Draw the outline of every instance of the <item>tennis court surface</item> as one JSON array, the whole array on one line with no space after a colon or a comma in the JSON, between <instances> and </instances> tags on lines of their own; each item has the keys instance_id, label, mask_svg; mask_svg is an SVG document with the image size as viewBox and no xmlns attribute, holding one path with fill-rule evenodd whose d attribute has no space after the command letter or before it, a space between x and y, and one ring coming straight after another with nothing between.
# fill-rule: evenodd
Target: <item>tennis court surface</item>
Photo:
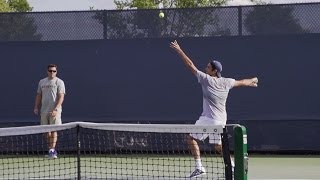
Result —
<instances>
[{"instance_id":1,"label":"tennis court surface","mask_svg":"<svg viewBox=\"0 0 320 180\"><path fill-rule=\"evenodd\" d=\"M81 156L81 179L186 179L194 169L191 161L191 157L175 156L164 156L166 157L147 155L114 155L109 157L103 156L99 157L95 156ZM1 179L39 179L43 178L48 179L77 179L77 165L77 157L73 156L61 156L57 159L51 160L44 156L42 157L23 157L16 155L18 157L7 157L2 161L2 165L0 167ZM218 167L217 163L221 165L224 162L215 162L208 159L212 159L205 156L204 160L208 170L206 176L203 176L203 179L224 179L223 166ZM218 169L222 170L220 173Z\"/></svg>"},{"instance_id":2,"label":"tennis court surface","mask_svg":"<svg viewBox=\"0 0 320 180\"><path fill-rule=\"evenodd\" d=\"M278 179L293 180L299 179L300 180L309 180L311 179L316 180L320 180L320 156L318 155L258 155L251 155L249 162L249 168L248 179L252 180L256 179L257 180L270 179L274 180Z\"/></svg>"}]
</instances>

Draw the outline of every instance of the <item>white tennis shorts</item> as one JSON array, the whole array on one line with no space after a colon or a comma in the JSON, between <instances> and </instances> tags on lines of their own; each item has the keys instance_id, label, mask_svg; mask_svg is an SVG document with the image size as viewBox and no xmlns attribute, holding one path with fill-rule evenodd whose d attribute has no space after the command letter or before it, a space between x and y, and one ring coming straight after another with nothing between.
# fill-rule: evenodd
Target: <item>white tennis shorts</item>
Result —
<instances>
[{"instance_id":1,"label":"white tennis shorts","mask_svg":"<svg viewBox=\"0 0 320 180\"><path fill-rule=\"evenodd\" d=\"M195 139L202 141L209 137L209 143L212 144L222 144L221 139L221 134L215 134L209 133L211 134L205 133L198 133L200 134L191 133L190 135ZM220 122L222 121L217 121L213 119L207 117L201 116L200 116L199 120L196 121L195 125L221 125L225 126L225 123Z\"/></svg>"}]
</instances>

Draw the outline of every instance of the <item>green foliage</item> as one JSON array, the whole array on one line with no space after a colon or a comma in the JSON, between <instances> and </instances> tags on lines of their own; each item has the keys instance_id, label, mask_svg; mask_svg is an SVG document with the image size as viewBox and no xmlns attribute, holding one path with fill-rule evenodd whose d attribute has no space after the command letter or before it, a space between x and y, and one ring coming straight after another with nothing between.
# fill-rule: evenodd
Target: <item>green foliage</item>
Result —
<instances>
[{"instance_id":1,"label":"green foliage","mask_svg":"<svg viewBox=\"0 0 320 180\"><path fill-rule=\"evenodd\" d=\"M153 0L133 0L131 6L131 7L135 7L147 9L153 9L157 7Z\"/></svg>"},{"instance_id":2,"label":"green foliage","mask_svg":"<svg viewBox=\"0 0 320 180\"><path fill-rule=\"evenodd\" d=\"M101 11L97 12L94 18L98 19L105 29L104 36L105 39L121 39L140 38L151 37L155 38L160 37L193 37L197 36L199 37L217 35L226 35L230 34L230 29L222 28L220 25L219 19L216 12L211 9L183 9L178 11L174 10L167 11L163 10L165 17L163 18L159 18L159 10L155 9L156 10L145 10L123 11Z\"/></svg>"},{"instance_id":3,"label":"green foliage","mask_svg":"<svg viewBox=\"0 0 320 180\"><path fill-rule=\"evenodd\" d=\"M106 31L103 37L109 39L126 38L162 37L192 37L197 36L199 37L217 35L225 35L230 34L230 29L220 26L219 13L216 9L199 8L203 7L221 6L231 0L113 0L118 10L129 9L138 9L136 10L126 11L108 12L104 15L100 15L104 13L99 11L95 17L104 25ZM162 10L165 14L165 18L159 18L159 14ZM179 8L175 10L169 8ZM191 8L198 8L200 9L193 9Z\"/></svg>"},{"instance_id":4,"label":"green foliage","mask_svg":"<svg viewBox=\"0 0 320 180\"><path fill-rule=\"evenodd\" d=\"M32 7L30 7L28 2L26 1L28 0L0 0L0 12L28 12L32 11Z\"/></svg>"},{"instance_id":5,"label":"green foliage","mask_svg":"<svg viewBox=\"0 0 320 180\"><path fill-rule=\"evenodd\" d=\"M228 0L176 0L174 4L176 8L192 8L201 7L205 7L220 6L226 3L227 3Z\"/></svg>"},{"instance_id":6,"label":"green foliage","mask_svg":"<svg viewBox=\"0 0 320 180\"><path fill-rule=\"evenodd\" d=\"M0 40L3 41L22 41L41 40L42 36L42 35L37 33L37 27L34 20L32 16L28 16L28 14L22 12L27 12L32 11L32 7L30 7L27 1L28 0L0 0L0 12L8 12L0 14ZM17 13L9 13L11 12L19 12Z\"/></svg>"},{"instance_id":7,"label":"green foliage","mask_svg":"<svg viewBox=\"0 0 320 180\"><path fill-rule=\"evenodd\" d=\"M15 10L11 7L9 5L6 1L7 0L0 0L0 12L11 12Z\"/></svg>"},{"instance_id":8,"label":"green foliage","mask_svg":"<svg viewBox=\"0 0 320 180\"><path fill-rule=\"evenodd\" d=\"M9 6L13 8L16 12L28 12L32 11L32 7L30 7L28 2L26 1L28 0L8 0L8 2Z\"/></svg>"},{"instance_id":9,"label":"green foliage","mask_svg":"<svg viewBox=\"0 0 320 180\"><path fill-rule=\"evenodd\" d=\"M286 34L303 33L308 31L302 28L298 20L294 18L293 11L293 7L275 6L256 6L252 11L248 13L244 22L245 27L247 31L251 34L256 35L267 34Z\"/></svg>"},{"instance_id":10,"label":"green foliage","mask_svg":"<svg viewBox=\"0 0 320 180\"><path fill-rule=\"evenodd\" d=\"M18 41L24 40L22 41L41 40L42 36L36 32L37 28L34 22L34 19L30 17L26 17L25 14L4 14L0 15L0 40L3 41L15 41L20 40Z\"/></svg>"},{"instance_id":11,"label":"green foliage","mask_svg":"<svg viewBox=\"0 0 320 180\"><path fill-rule=\"evenodd\" d=\"M117 9L129 9L133 8L142 9L155 9L159 7L159 4L163 4L163 8L188 8L205 7L220 6L226 4L226 3L231 0L124 0L113 0L116 5Z\"/></svg>"}]
</instances>

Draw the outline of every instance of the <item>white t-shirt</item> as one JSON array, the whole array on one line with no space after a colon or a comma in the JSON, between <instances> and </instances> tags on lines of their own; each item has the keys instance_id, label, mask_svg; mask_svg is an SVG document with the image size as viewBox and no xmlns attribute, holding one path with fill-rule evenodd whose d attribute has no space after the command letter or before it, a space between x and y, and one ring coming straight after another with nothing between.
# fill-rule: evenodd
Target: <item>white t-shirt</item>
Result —
<instances>
[{"instance_id":1,"label":"white t-shirt","mask_svg":"<svg viewBox=\"0 0 320 180\"><path fill-rule=\"evenodd\" d=\"M201 115L212 119L215 121L219 121L223 124L226 124L227 119L226 104L227 99L229 91L233 87L235 83L235 79L220 77L222 78L213 77L205 73L198 70L196 74L198 81L201 85L202 86L203 98L203 111Z\"/></svg>"},{"instance_id":2,"label":"white t-shirt","mask_svg":"<svg viewBox=\"0 0 320 180\"><path fill-rule=\"evenodd\" d=\"M56 104L57 98L57 94L63 93L64 95L65 93L65 87L64 82L60 79L56 77L50 80L49 78L47 78L41 79L39 82L37 92L39 95L40 93L42 97L41 106L41 113L48 113L52 111ZM60 108L57 110L62 111L62 107L60 110Z\"/></svg>"}]
</instances>

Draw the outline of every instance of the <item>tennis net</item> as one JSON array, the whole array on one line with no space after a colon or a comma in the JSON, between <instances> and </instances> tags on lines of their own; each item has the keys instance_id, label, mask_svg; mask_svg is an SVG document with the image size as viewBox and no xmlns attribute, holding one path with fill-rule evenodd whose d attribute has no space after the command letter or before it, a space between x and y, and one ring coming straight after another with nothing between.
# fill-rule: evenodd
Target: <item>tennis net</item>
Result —
<instances>
[{"instance_id":1,"label":"tennis net","mask_svg":"<svg viewBox=\"0 0 320 180\"><path fill-rule=\"evenodd\" d=\"M228 135L222 126L205 126L173 124L121 124L99 123L74 122L60 125L48 125L4 128L0 128L0 179L188 179L190 174L195 169L195 162L189 150L187 142L187 137L189 133L200 134L214 134L222 136L223 144L227 144ZM207 141L199 141L202 163L206 170L206 175L200 177L203 179L232 179L232 171L230 161L229 146L224 146L223 157L215 152L212 144ZM54 159L48 158L48 145L45 136L47 132L58 132L58 139L56 149L58 153L58 158Z\"/></svg>"}]
</instances>

